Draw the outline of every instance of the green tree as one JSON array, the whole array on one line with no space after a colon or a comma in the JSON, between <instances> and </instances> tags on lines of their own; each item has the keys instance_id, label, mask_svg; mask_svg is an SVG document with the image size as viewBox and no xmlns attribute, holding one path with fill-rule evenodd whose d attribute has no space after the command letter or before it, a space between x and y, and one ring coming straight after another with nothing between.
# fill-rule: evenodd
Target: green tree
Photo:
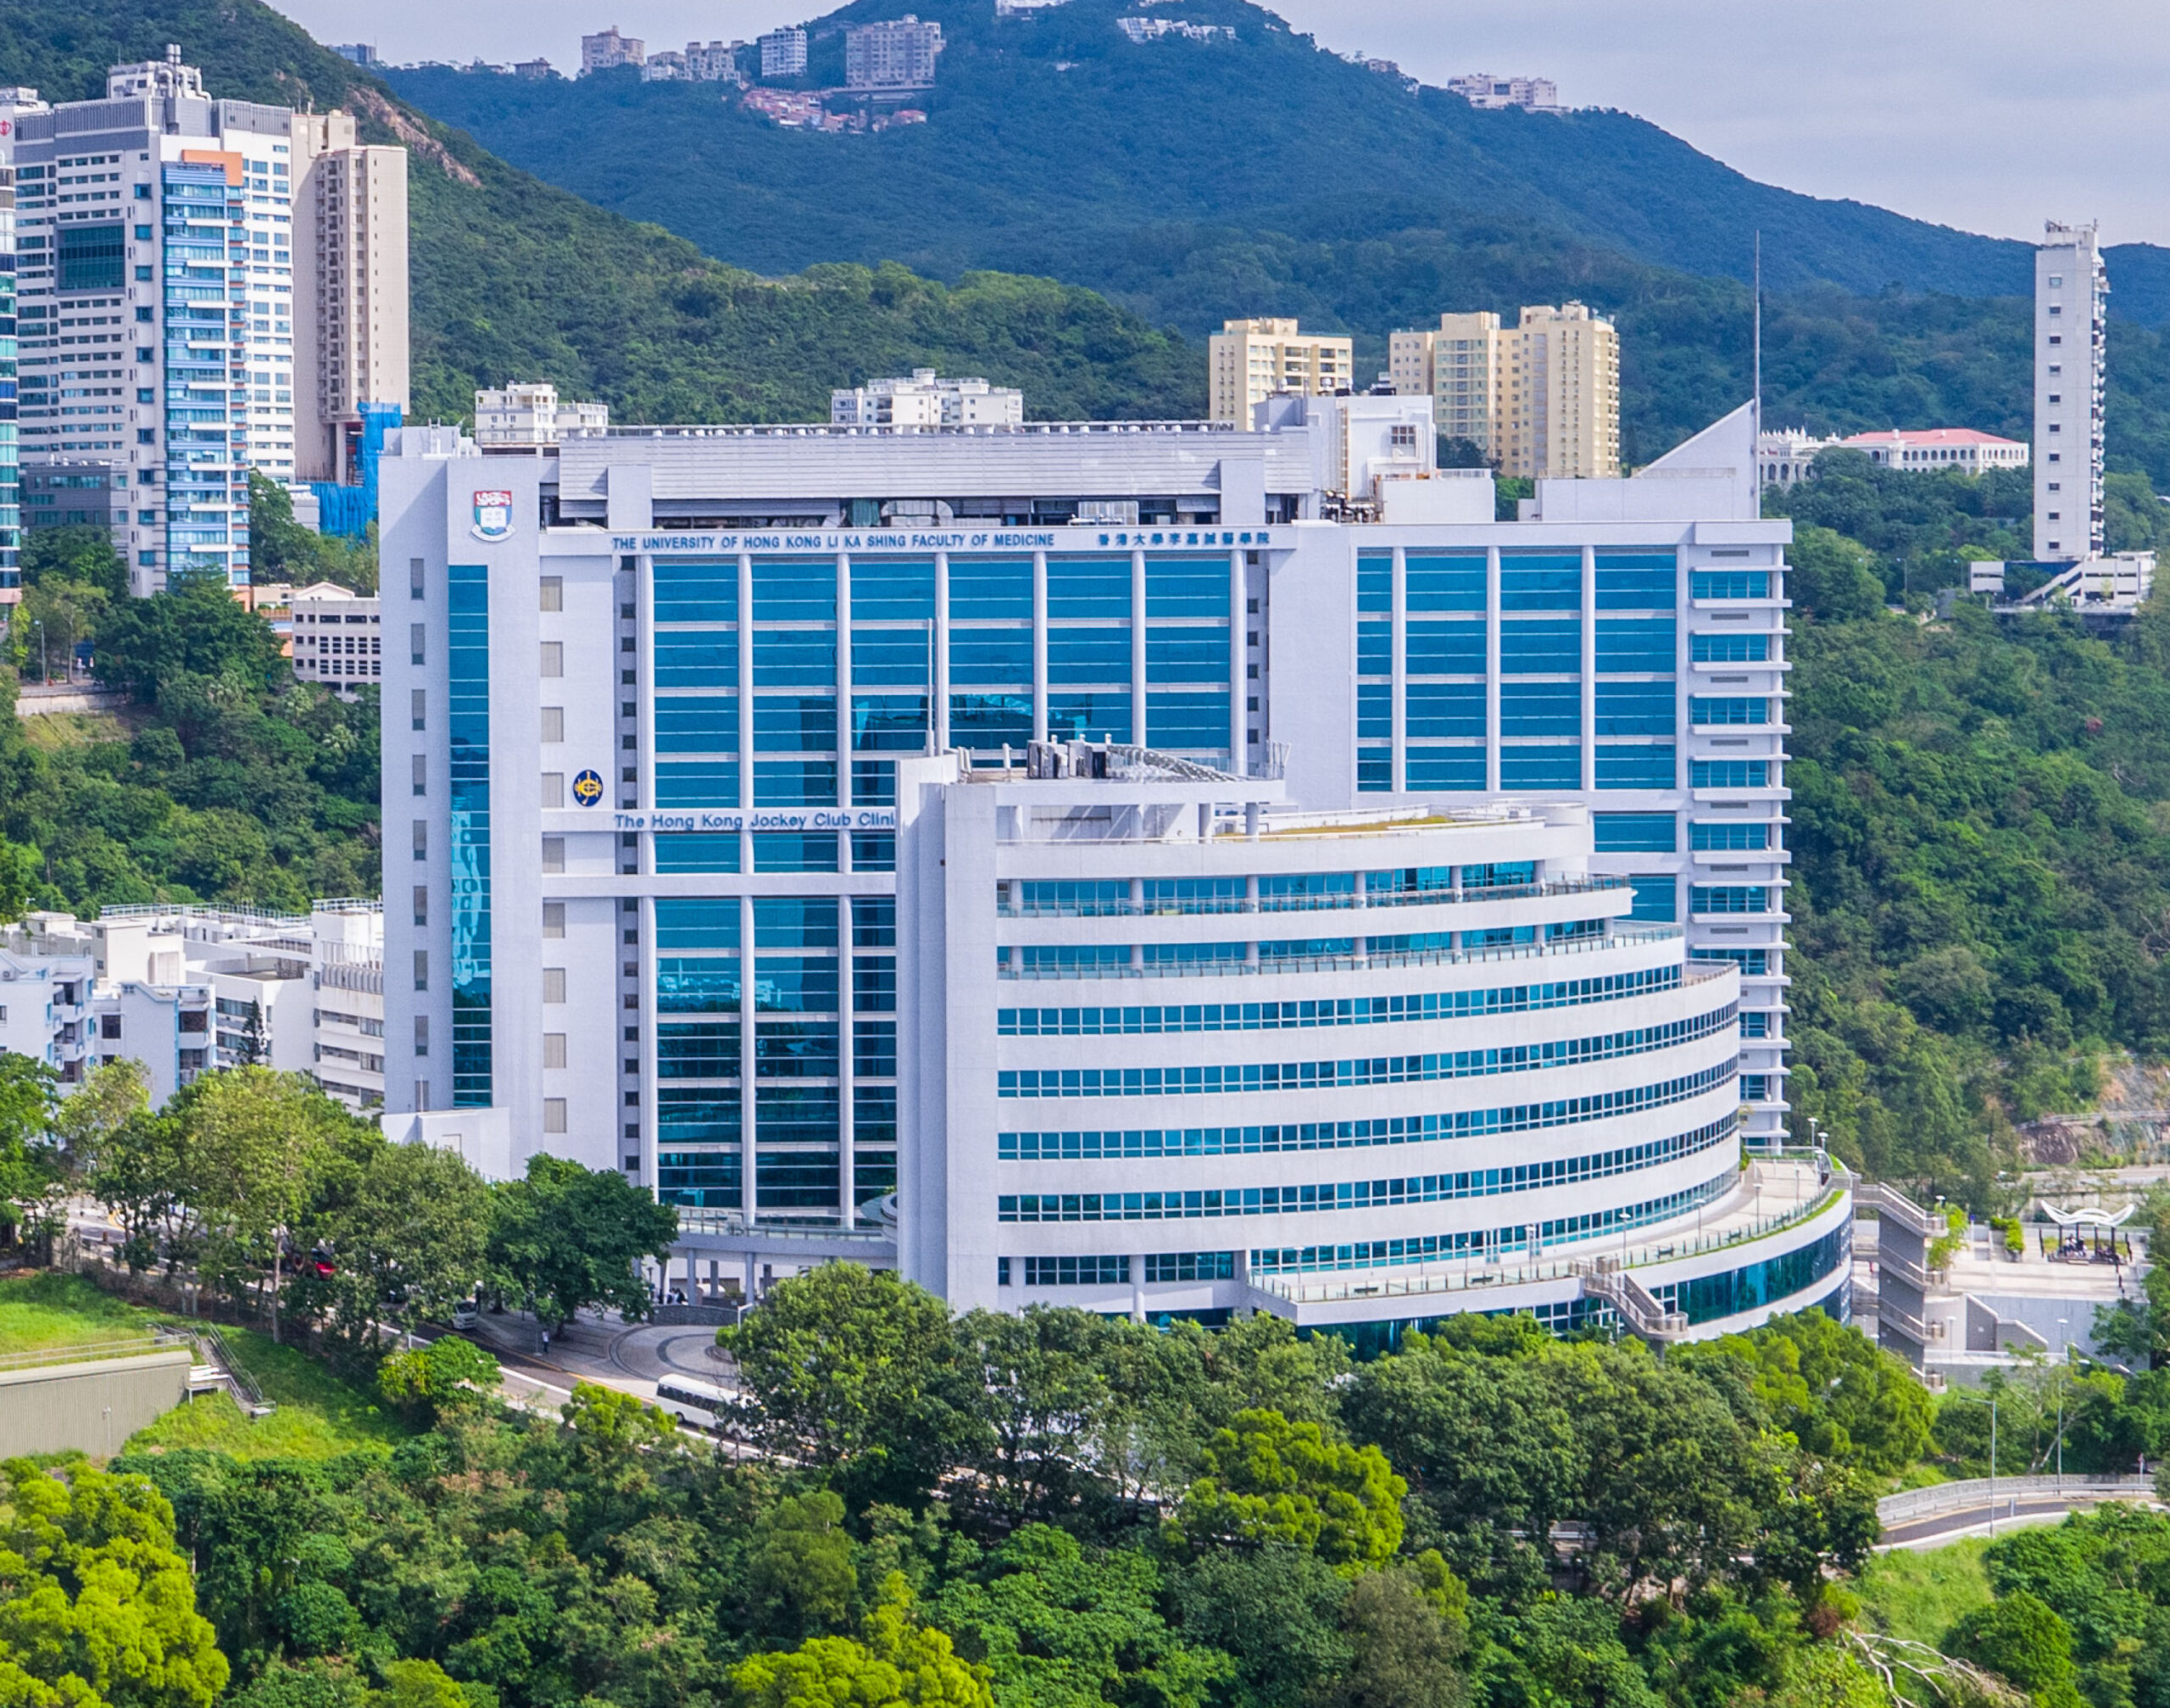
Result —
<instances>
[{"instance_id":1,"label":"green tree","mask_svg":"<svg viewBox=\"0 0 2170 1708\"><path fill-rule=\"evenodd\" d=\"M892 1577L882 1602L866 1620L862 1641L840 1636L813 1638L792 1652L756 1654L733 1668L730 1675L733 1700L742 1708L994 1708L986 1671L958 1659L948 1635L915 1622L902 1577Z\"/></svg>"},{"instance_id":2,"label":"green tree","mask_svg":"<svg viewBox=\"0 0 2170 1708\"><path fill-rule=\"evenodd\" d=\"M2081 1708L2071 1629L2062 1617L2038 1596L2023 1589L2008 1594L1962 1617L1945 1641L1954 1652L1976 1661L2028 1691L2039 1708Z\"/></svg>"},{"instance_id":3,"label":"green tree","mask_svg":"<svg viewBox=\"0 0 2170 1708\"><path fill-rule=\"evenodd\" d=\"M891 1272L837 1261L776 1285L759 1310L718 1338L732 1355L754 1408L747 1427L763 1447L826 1472L854 1509L873 1500L916 1506L954 1461L955 1450L977 1435L978 1373L964 1366L943 1301Z\"/></svg>"},{"instance_id":4,"label":"green tree","mask_svg":"<svg viewBox=\"0 0 2170 1708\"><path fill-rule=\"evenodd\" d=\"M129 1131L149 1116L148 1093L142 1065L130 1057L112 1057L92 1065L77 1088L63 1099L52 1125L66 1146L70 1171L86 1178L95 1174Z\"/></svg>"},{"instance_id":5,"label":"green tree","mask_svg":"<svg viewBox=\"0 0 2170 1708\"><path fill-rule=\"evenodd\" d=\"M378 1390L387 1400L422 1421L431 1421L454 1406L476 1404L487 1398L503 1381L498 1361L487 1350L461 1337L447 1334L417 1349L403 1349L388 1355L378 1367Z\"/></svg>"},{"instance_id":6,"label":"green tree","mask_svg":"<svg viewBox=\"0 0 2170 1708\"><path fill-rule=\"evenodd\" d=\"M1129 1708L1204 1708L1218 1686L1233 1677L1233 1662L1216 1650L1196 1648L1168 1625L1160 1611L1161 1581L1153 1560L1142 1549L1127 1547L1090 1555L1073 1536L1045 1524L1026 1524L968 1575L950 1581L929 1610L935 1622L954 1634L960 1655L986 1665L995 1692L1006 1708L1094 1708L1104 1703Z\"/></svg>"},{"instance_id":7,"label":"green tree","mask_svg":"<svg viewBox=\"0 0 2170 1708\"><path fill-rule=\"evenodd\" d=\"M832 1490L820 1489L781 1499L758 1520L759 1541L748 1562L748 1588L766 1606L766 1627L796 1638L848 1630L858 1586L852 1541L843 1528L845 1504Z\"/></svg>"},{"instance_id":8,"label":"green tree","mask_svg":"<svg viewBox=\"0 0 2170 1708\"><path fill-rule=\"evenodd\" d=\"M1329 1440L1316 1423L1293 1423L1277 1411L1254 1409L1239 1414L1232 1427L1217 1433L1204 1455L1205 1475L1188 1488L1169 1527L1175 1540L1196 1547L1214 1540L1279 1544L1310 1549L1338 1569L1352 1572L1381 1566L1398 1550L1404 1530L1400 1504L1409 1488L1377 1448Z\"/></svg>"},{"instance_id":9,"label":"green tree","mask_svg":"<svg viewBox=\"0 0 2170 1708\"><path fill-rule=\"evenodd\" d=\"M229 692L244 695L270 688L291 674L268 621L236 602L220 576L185 571L170 576L165 592L117 605L101 631L97 669L101 679L146 704L161 704L181 685L202 681L225 685Z\"/></svg>"},{"instance_id":10,"label":"green tree","mask_svg":"<svg viewBox=\"0 0 2170 1708\"><path fill-rule=\"evenodd\" d=\"M337 1261L332 1275L298 1277L292 1290L297 1305L326 1316L354 1346L374 1345L381 1326L389 1321L412 1331L426 1321L447 1321L455 1302L471 1297L487 1269L492 1207L489 1188L457 1154L427 1145L387 1143L372 1130L359 1129L344 1137L339 1166L326 1167L318 1182L301 1231L311 1243L327 1246Z\"/></svg>"},{"instance_id":11,"label":"green tree","mask_svg":"<svg viewBox=\"0 0 2170 1708\"><path fill-rule=\"evenodd\" d=\"M1333 1708L1454 1708L1468 1699L1467 1683L1457 1663L1467 1645L1466 1593L1433 1553L1435 1588L1430 1594L1415 1570L1388 1570L1365 1573L1352 1583L1340 1614L1354 1650L1349 1666L1319 1699Z\"/></svg>"},{"instance_id":12,"label":"green tree","mask_svg":"<svg viewBox=\"0 0 2170 1708\"><path fill-rule=\"evenodd\" d=\"M57 1079L47 1064L10 1052L0 1051L0 1230L7 1242L48 1243L58 1211L53 1195L66 1176L65 1160L53 1132Z\"/></svg>"},{"instance_id":13,"label":"green tree","mask_svg":"<svg viewBox=\"0 0 2170 1708\"><path fill-rule=\"evenodd\" d=\"M525 1179L494 1187L486 1258L495 1283L533 1311L546 1331L554 1331L589 1306L615 1307L628 1321L646 1316L653 1301L638 1267L643 1258L666 1258L677 1237L677 1213L613 1171L591 1171L575 1163L539 1153L530 1159Z\"/></svg>"},{"instance_id":14,"label":"green tree","mask_svg":"<svg viewBox=\"0 0 2170 1708\"><path fill-rule=\"evenodd\" d=\"M209 1621L198 1615L189 1558L175 1546L172 1507L145 1478L101 1472L78 1460L54 1472L19 1458L0 1467L0 1700L27 1708L208 1708L229 1682L230 1670Z\"/></svg>"}]
</instances>

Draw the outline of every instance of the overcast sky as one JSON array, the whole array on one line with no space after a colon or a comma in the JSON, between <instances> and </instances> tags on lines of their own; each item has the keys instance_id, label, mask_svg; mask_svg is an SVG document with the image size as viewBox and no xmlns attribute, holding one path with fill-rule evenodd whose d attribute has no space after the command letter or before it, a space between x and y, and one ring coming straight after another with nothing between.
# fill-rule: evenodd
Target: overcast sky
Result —
<instances>
[{"instance_id":1,"label":"overcast sky","mask_svg":"<svg viewBox=\"0 0 2170 1708\"><path fill-rule=\"evenodd\" d=\"M1326 47L1392 58L1428 83L1466 70L1552 76L1566 103L1616 107L1641 114L1752 176L1812 194L1857 198L1919 217L2003 236L2033 237L2045 218L2102 221L2105 242L2170 242L2170 35L2162 0L1822 0L1769 7L1734 0L1284 0L1276 9ZM809 16L808 0L284 0L283 8L326 42L368 39L388 60L548 58L562 68L577 65L579 34L612 24L655 45L739 36Z\"/></svg>"}]
</instances>

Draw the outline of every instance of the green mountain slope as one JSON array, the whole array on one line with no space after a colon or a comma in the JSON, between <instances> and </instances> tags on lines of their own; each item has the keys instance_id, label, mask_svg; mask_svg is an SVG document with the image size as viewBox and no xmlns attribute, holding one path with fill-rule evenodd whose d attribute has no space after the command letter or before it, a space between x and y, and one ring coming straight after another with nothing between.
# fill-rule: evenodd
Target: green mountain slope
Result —
<instances>
[{"instance_id":1,"label":"green mountain slope","mask_svg":"<svg viewBox=\"0 0 2170 1708\"><path fill-rule=\"evenodd\" d=\"M1129 43L1113 26L1118 0L1077 0L1032 19L995 21L985 0L928 0L947 41L927 125L857 136L783 131L707 85L641 84L632 73L542 82L440 70L387 74L406 97L592 201L669 225L726 261L764 270L890 258L943 277L989 264L1051 274L1101 291L1149 320L1199 337L1231 313L1277 313L1357 335L1360 370L1384 367L1384 333L1457 309L1581 298L1613 314L1622 330L1623 453L1645 462L1733 406L1750 388L1750 234L1763 230L1767 276L1783 288L1766 312L1767 418L1835 431L1950 420L2024 436L2031 399L2027 305L2005 292L2027 289L2026 248L1757 185L1652 126L1618 114L1478 113L1440 91L1417 92L1321 52L1241 0L1194 0L1184 15L1227 22L1235 42ZM2149 285L2161 251L2116 253L2114 302L2140 314L2113 325L2110 436L2112 462L2170 483L2170 346L2141 320L2170 312L2170 291ZM841 25L894 9L862 0L815 25L811 81L841 82Z\"/></svg>"},{"instance_id":2,"label":"green mountain slope","mask_svg":"<svg viewBox=\"0 0 2170 1708\"><path fill-rule=\"evenodd\" d=\"M1087 292L1040 280L972 275L945 287L915 279L900 268L815 267L792 280L771 282L703 257L688 242L595 209L501 162L465 136L424 119L258 0L0 0L0 82L33 85L50 101L99 95L109 63L158 57L175 42L218 96L358 110L370 138L411 146L414 415L457 420L471 412L473 388L515 377L550 377L570 394L603 398L621 420L826 418L828 387L930 362L952 371L991 372L1029 387L1038 413L1194 414L1203 406L1203 370L1182 344Z\"/></svg>"},{"instance_id":3,"label":"green mountain slope","mask_svg":"<svg viewBox=\"0 0 2170 1708\"><path fill-rule=\"evenodd\" d=\"M1233 39L1129 41L1115 27L1130 0L1076 0L1027 19L998 19L988 0L912 0L919 16L939 20L945 42L926 127L852 139L782 131L704 86L640 83L630 70L567 85L437 70L390 73L393 84L516 162L604 205L670 225L714 253L770 271L818 259L894 257L944 273L969 265L1020 266L1097 284L1104 240L1162 224L1197 225L1336 240L1500 223L1600 244L1650 264L1746 281L1760 230L1768 283L1783 292L1827 283L1866 295L1887 287L1989 297L2031 290L2031 250L1850 202L1812 198L1752 181L1649 123L1620 112L1481 113L1439 88L1416 88L1343 61L1249 0L1185 0L1182 18L1234 31ZM2118 252L2121 310L2151 324L2170 312L2170 253L2142 245ZM898 14L896 0L854 0L811 25L810 83L841 85L843 27Z\"/></svg>"}]
</instances>

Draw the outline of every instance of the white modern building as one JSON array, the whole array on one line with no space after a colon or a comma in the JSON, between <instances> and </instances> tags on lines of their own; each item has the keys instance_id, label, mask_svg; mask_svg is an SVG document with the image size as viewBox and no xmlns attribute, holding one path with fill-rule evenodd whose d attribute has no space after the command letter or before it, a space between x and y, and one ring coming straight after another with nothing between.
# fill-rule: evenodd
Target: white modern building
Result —
<instances>
[{"instance_id":1,"label":"white modern building","mask_svg":"<svg viewBox=\"0 0 2170 1708\"><path fill-rule=\"evenodd\" d=\"M760 75L765 78L803 76L807 70L808 37L806 31L801 26L787 26L764 33L758 39L760 59Z\"/></svg>"},{"instance_id":2,"label":"white modern building","mask_svg":"<svg viewBox=\"0 0 2170 1708\"><path fill-rule=\"evenodd\" d=\"M832 390L831 422L835 425L946 427L1018 425L1024 420L1024 399L1019 389L993 386L983 377L939 378L935 369L915 369L910 378L877 379L860 387Z\"/></svg>"},{"instance_id":3,"label":"white modern building","mask_svg":"<svg viewBox=\"0 0 2170 1708\"><path fill-rule=\"evenodd\" d=\"M1767 431L1758 436L1758 458L1765 486L1784 488L1811 477L1816 457L1825 449L1839 448L1861 451L1874 463L1906 472L1936 472L1949 470L1972 477L1999 470L2023 469L2030 463L2028 444L1969 428L1939 427L1912 430L1889 430L1845 436L1817 436L1798 428Z\"/></svg>"},{"instance_id":4,"label":"white modern building","mask_svg":"<svg viewBox=\"0 0 2170 1708\"><path fill-rule=\"evenodd\" d=\"M614 25L599 32L581 36L581 75L629 66L641 67L646 59L645 43L642 39L625 36Z\"/></svg>"},{"instance_id":5,"label":"white modern building","mask_svg":"<svg viewBox=\"0 0 2170 1708\"><path fill-rule=\"evenodd\" d=\"M560 400L554 385L546 381L515 381L501 389L478 389L475 394L476 439L478 444L489 447L537 447L554 444L568 436L604 431L609 424L607 403Z\"/></svg>"},{"instance_id":6,"label":"white modern building","mask_svg":"<svg viewBox=\"0 0 2170 1708\"><path fill-rule=\"evenodd\" d=\"M2107 281L2095 224L2069 227L2050 221L2036 253L2035 315L2034 556L2040 562L2076 561L2100 554L2105 544L2104 445Z\"/></svg>"},{"instance_id":7,"label":"white modern building","mask_svg":"<svg viewBox=\"0 0 2170 1708\"><path fill-rule=\"evenodd\" d=\"M0 1047L49 1062L64 1086L76 1083L97 1063L125 1058L142 1064L154 1108L203 1071L253 1063L314 1076L329 1093L359 1111L381 1105L383 1093L381 904L371 899L322 901L301 917L198 906L136 905L108 909L95 921L80 921L69 914L35 913L6 928L0 958Z\"/></svg>"},{"instance_id":8,"label":"white modern building","mask_svg":"<svg viewBox=\"0 0 2170 1708\"><path fill-rule=\"evenodd\" d=\"M351 454L367 409L404 409L408 398L405 150L358 145L352 118L214 98L173 47L164 60L114 67L104 99L47 106L31 90L13 90L0 108L0 161L14 164L19 203L20 445L26 465L107 464L108 487L131 495L114 531L137 593L156 592L175 566L214 568L236 586L248 582L248 473L259 469L276 481L353 479Z\"/></svg>"},{"instance_id":9,"label":"white modern building","mask_svg":"<svg viewBox=\"0 0 2170 1708\"><path fill-rule=\"evenodd\" d=\"M287 601L288 649L298 681L321 684L352 698L362 687L379 684L382 673L381 602L376 595L362 595L333 583L321 582L292 590Z\"/></svg>"},{"instance_id":10,"label":"white modern building","mask_svg":"<svg viewBox=\"0 0 2170 1708\"><path fill-rule=\"evenodd\" d=\"M1590 815L1579 805L1288 811L1277 780L1225 773L1145 750L1074 743L1033 748L1024 767L966 771L954 754L899 762L899 1009L912 1019L901 1058L902 1162L895 1216L900 1267L961 1309L1060 1303L1149 1319L1264 1309L1375 1347L1460 1310L1525 1310L1563 1329L1602 1310L1657 1338L1721 1332L1785 1309L1846 1309L1851 1212L1844 1186L1813 1159L1742 1164L1738 967L1687 960L1678 926L1631 924L1629 882L1590 872Z\"/></svg>"},{"instance_id":11,"label":"white modern building","mask_svg":"<svg viewBox=\"0 0 2170 1708\"><path fill-rule=\"evenodd\" d=\"M1555 81L1547 78L1498 77L1488 72L1464 75L1448 79L1445 87L1481 109L1493 110L1518 108L1529 111L1561 112Z\"/></svg>"},{"instance_id":12,"label":"white modern building","mask_svg":"<svg viewBox=\"0 0 2170 1708\"><path fill-rule=\"evenodd\" d=\"M845 32L846 87L856 92L907 91L931 87L936 80L937 63L944 44L939 22L924 21L908 13L898 19L880 21L849 29Z\"/></svg>"},{"instance_id":13,"label":"white modern building","mask_svg":"<svg viewBox=\"0 0 2170 1708\"><path fill-rule=\"evenodd\" d=\"M387 894L413 899L387 916L387 1106L407 1132L442 1121L503 1132L506 1170L540 1149L617 1169L686 1207L689 1231L748 1266L882 1249L863 1207L889 1194L914 1135L899 1110L899 1066L926 1014L899 1000L898 843L904 760L962 752L976 769L1015 763L1035 741L1144 748L1193 768L1216 803L1286 802L1310 812L1452 815L1517 800L1556 802L1589 844L1557 858L1601 879L1628 927L1672 933L1672 954L1739 982L1732 1104L1756 1144L1784 1132L1785 521L1755 518L1752 430L1744 408L1632 480L1542 480L1516 521L1498 522L1488 476L1430 481L1428 420L1405 472L1382 481L1381 520L1355 520L1322 481L1324 416L1265 425L1059 423L945 431L820 426L644 429L566 441L552 453L487 454L450 428L402 431L384 465L383 553L416 643L386 656ZM1435 485L1439 508L1396 512L1397 489Z\"/></svg>"}]
</instances>

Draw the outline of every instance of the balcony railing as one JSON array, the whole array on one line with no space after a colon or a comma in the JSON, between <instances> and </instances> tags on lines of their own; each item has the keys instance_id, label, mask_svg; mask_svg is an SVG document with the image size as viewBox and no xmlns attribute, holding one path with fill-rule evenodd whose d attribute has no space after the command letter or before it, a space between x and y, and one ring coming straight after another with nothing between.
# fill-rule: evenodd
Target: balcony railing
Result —
<instances>
[{"instance_id":1,"label":"balcony railing","mask_svg":"<svg viewBox=\"0 0 2170 1708\"><path fill-rule=\"evenodd\" d=\"M1005 964L998 969L999 978L1027 982L1230 977L1456 965L1536 959L1566 954L1583 954L1681 937L1678 926L1624 926L1616 924L1607 935L1482 947L1343 956L1263 959L1256 964L1232 961L1149 964L1142 966L1097 965L1066 967L1026 967ZM1722 973L1727 964L1702 963Z\"/></svg>"},{"instance_id":2,"label":"balcony railing","mask_svg":"<svg viewBox=\"0 0 2170 1708\"><path fill-rule=\"evenodd\" d=\"M1628 888L1632 881L1623 876L1598 876L1570 879L1555 879L1527 885L1357 893L1352 891L1249 898L1235 896L1155 899L1138 902L1121 898L1045 905L1029 904L998 906L999 916L1010 918L1158 917L1201 915L1261 915L1434 905L1458 905L1490 901L1605 893Z\"/></svg>"}]
</instances>

